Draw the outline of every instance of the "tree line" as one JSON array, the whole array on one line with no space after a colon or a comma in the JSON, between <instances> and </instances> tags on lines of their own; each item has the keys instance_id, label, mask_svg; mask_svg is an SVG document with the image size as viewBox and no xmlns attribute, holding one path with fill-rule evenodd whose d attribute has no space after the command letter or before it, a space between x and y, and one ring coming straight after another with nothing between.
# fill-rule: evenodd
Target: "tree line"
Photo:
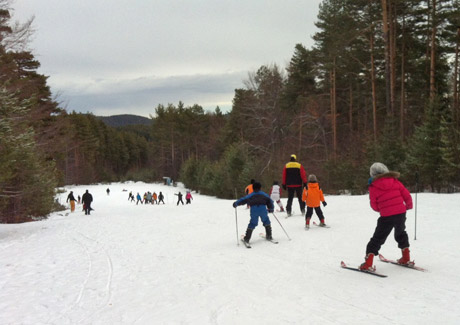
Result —
<instances>
[{"instance_id":1,"label":"tree line","mask_svg":"<svg viewBox=\"0 0 460 325\"><path fill-rule=\"evenodd\" d=\"M459 69L460 21L459 0L380 0L322 0L316 24L318 30L313 36L314 44L310 49L298 43L285 70L274 64L263 65L256 71L250 72L242 87L235 90L231 112L223 113L218 106L214 112L206 112L200 105L185 106L182 102L157 106L151 116L151 126L109 127L92 115L64 111L52 96L45 77L37 73L39 63L26 46L31 22L13 25L10 21L8 1L0 0L0 222L21 222L45 215L55 208L53 198L57 185L132 180L155 181L167 176L183 181L186 186L206 194L229 198L240 195L251 178L260 179L266 191L274 180L280 181L282 168L294 152L309 174L315 173L326 192L335 193L346 190L355 193L365 193L370 163L377 161L384 162L391 169L401 171L403 180L410 186L435 191L458 191L460 184L460 152Z\"/></svg>"},{"instance_id":2,"label":"tree line","mask_svg":"<svg viewBox=\"0 0 460 325\"><path fill-rule=\"evenodd\" d=\"M296 153L309 173L317 174L326 191L333 192L344 190L360 193L366 191L369 165L374 161L382 161L393 169L401 171L403 179L413 188L417 185L421 188L436 191L458 191L460 183L459 82L460 4L458 0L430 0L426 1L392 0L373 1L363 0L326 0L321 3L317 23L318 31L313 35L314 46L309 49L298 43L285 72L275 65L265 65L249 75L244 88L235 90L233 105L224 131L225 147L232 143L244 145L253 169L250 175L261 180L267 185L281 177L281 169L291 153ZM193 173L188 169L207 170L190 164L185 164L183 172L186 183L195 184L196 179L187 180ZM235 188L241 190L248 178L237 182L238 178L230 177ZM210 184L205 172L200 183L205 187ZM209 163L201 160L194 163L205 166Z\"/></svg>"}]
</instances>

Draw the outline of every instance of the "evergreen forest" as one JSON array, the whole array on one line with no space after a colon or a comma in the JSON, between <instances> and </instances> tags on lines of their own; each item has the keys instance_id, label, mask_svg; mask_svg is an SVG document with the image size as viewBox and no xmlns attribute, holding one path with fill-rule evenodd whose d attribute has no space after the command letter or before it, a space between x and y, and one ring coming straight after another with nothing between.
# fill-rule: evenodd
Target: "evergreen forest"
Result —
<instances>
[{"instance_id":1,"label":"evergreen forest","mask_svg":"<svg viewBox=\"0 0 460 325\"><path fill-rule=\"evenodd\" d=\"M309 49L299 40L285 69L273 63L261 65L256 71L250 71L241 88L235 89L231 111L223 113L219 107L207 112L198 104L186 106L177 98L177 104L165 103L152 108L151 125L108 126L94 115L78 113L62 108L47 84L47 77L36 72L41 64L27 47L32 31L32 19L22 23L12 23L10 1L0 0L0 223L13 223L31 221L46 215L57 208L54 199L56 188L63 185L121 181L161 181L164 176L183 182L188 188L222 198L231 198L242 194L250 179L258 179L267 192L274 180L281 181L282 171L291 154L296 154L308 174L316 174L325 193L337 194L342 193L362 194L366 192L370 163L379 161L400 172L402 181L413 191L459 192L460 188L460 119L459 88L460 0L322 0L316 22L317 31L313 37L314 45Z\"/></svg>"}]
</instances>

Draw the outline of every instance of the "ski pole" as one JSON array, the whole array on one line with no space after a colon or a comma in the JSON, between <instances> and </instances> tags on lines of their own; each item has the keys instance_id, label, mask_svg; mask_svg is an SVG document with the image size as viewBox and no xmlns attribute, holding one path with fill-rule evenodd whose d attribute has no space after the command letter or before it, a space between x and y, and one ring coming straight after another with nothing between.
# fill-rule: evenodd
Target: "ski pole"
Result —
<instances>
[{"instance_id":1,"label":"ski pole","mask_svg":"<svg viewBox=\"0 0 460 325\"><path fill-rule=\"evenodd\" d=\"M239 245L239 240L238 229L237 214L237 207L233 208L235 209L235 215L236 229L237 245L238 247ZM237 193L236 188L234 189L235 193L235 198L237 197Z\"/></svg>"},{"instance_id":2,"label":"ski pole","mask_svg":"<svg viewBox=\"0 0 460 325\"><path fill-rule=\"evenodd\" d=\"M284 232L288 238L290 241L291 239L280 222L276 216L274 212L272 212L273 215L280 225Z\"/></svg>"},{"instance_id":3,"label":"ski pole","mask_svg":"<svg viewBox=\"0 0 460 325\"><path fill-rule=\"evenodd\" d=\"M414 240L416 240L417 224L417 199L418 187L419 175L417 171L415 174L416 185L415 202L415 210L414 208L415 214L415 225L414 236Z\"/></svg>"}]
</instances>

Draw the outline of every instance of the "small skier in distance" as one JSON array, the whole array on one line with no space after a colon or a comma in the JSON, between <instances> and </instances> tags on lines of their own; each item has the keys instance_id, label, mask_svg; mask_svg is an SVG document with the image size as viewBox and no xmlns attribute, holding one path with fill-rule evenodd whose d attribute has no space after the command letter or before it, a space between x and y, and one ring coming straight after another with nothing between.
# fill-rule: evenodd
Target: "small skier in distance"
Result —
<instances>
[{"instance_id":1,"label":"small skier in distance","mask_svg":"<svg viewBox=\"0 0 460 325\"><path fill-rule=\"evenodd\" d=\"M159 205L161 201L164 205L165 204L164 200L164 196L160 190L158 197L158 203Z\"/></svg>"},{"instance_id":2,"label":"small skier in distance","mask_svg":"<svg viewBox=\"0 0 460 325\"><path fill-rule=\"evenodd\" d=\"M67 198L66 203L70 200L70 204L71 212L74 212L75 210L75 204L76 200L73 194L73 190L72 192L71 190Z\"/></svg>"},{"instance_id":3,"label":"small skier in distance","mask_svg":"<svg viewBox=\"0 0 460 325\"><path fill-rule=\"evenodd\" d=\"M184 203L182 199L183 195L179 190L178 194L173 194L179 197L178 198L177 205L179 205L179 203L183 203L181 204L184 205Z\"/></svg>"},{"instance_id":4,"label":"small skier in distance","mask_svg":"<svg viewBox=\"0 0 460 325\"><path fill-rule=\"evenodd\" d=\"M191 201L193 198L190 191L187 191L186 196L186 204L191 204Z\"/></svg>"},{"instance_id":5,"label":"small skier in distance","mask_svg":"<svg viewBox=\"0 0 460 325\"><path fill-rule=\"evenodd\" d=\"M280 212L284 212L285 211L283 205L281 201L281 188L279 185L278 181L274 181L270 191L270 198L275 202L276 202L280 209Z\"/></svg>"},{"instance_id":6,"label":"small skier in distance","mask_svg":"<svg viewBox=\"0 0 460 325\"><path fill-rule=\"evenodd\" d=\"M138 191L136 198L137 200L136 205L138 205L139 201L142 205L143 203L143 201L140 194L139 193Z\"/></svg>"}]
</instances>

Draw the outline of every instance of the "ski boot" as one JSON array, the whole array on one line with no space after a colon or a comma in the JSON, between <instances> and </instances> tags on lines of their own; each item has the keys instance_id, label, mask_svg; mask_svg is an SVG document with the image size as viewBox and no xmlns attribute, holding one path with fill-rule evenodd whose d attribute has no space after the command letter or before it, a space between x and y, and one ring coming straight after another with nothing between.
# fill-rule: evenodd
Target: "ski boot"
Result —
<instances>
[{"instance_id":1,"label":"ski boot","mask_svg":"<svg viewBox=\"0 0 460 325\"><path fill-rule=\"evenodd\" d=\"M308 229L310 228L310 219L312 218L306 218L306 223L305 228Z\"/></svg>"},{"instance_id":2,"label":"ski boot","mask_svg":"<svg viewBox=\"0 0 460 325\"><path fill-rule=\"evenodd\" d=\"M249 243L249 241L252 235L253 229L247 228L246 233L243 239L246 243Z\"/></svg>"},{"instance_id":3,"label":"ski boot","mask_svg":"<svg viewBox=\"0 0 460 325\"><path fill-rule=\"evenodd\" d=\"M322 227L326 227L325 221L326 220L322 219L321 218L319 226Z\"/></svg>"},{"instance_id":4,"label":"ski boot","mask_svg":"<svg viewBox=\"0 0 460 325\"><path fill-rule=\"evenodd\" d=\"M408 247L402 249L402 257L396 261L400 264L407 265L405 264L410 264L410 251Z\"/></svg>"},{"instance_id":5,"label":"ski boot","mask_svg":"<svg viewBox=\"0 0 460 325\"><path fill-rule=\"evenodd\" d=\"M271 225L265 225L264 228L265 226L266 234L266 238L267 240L271 240L273 239L272 236L272 230Z\"/></svg>"},{"instance_id":6,"label":"ski boot","mask_svg":"<svg viewBox=\"0 0 460 325\"><path fill-rule=\"evenodd\" d=\"M373 262L374 254L370 253L368 254L367 254L365 258L365 262L360 265L359 268L360 270L365 271L375 271L375 267L373 267Z\"/></svg>"}]
</instances>

